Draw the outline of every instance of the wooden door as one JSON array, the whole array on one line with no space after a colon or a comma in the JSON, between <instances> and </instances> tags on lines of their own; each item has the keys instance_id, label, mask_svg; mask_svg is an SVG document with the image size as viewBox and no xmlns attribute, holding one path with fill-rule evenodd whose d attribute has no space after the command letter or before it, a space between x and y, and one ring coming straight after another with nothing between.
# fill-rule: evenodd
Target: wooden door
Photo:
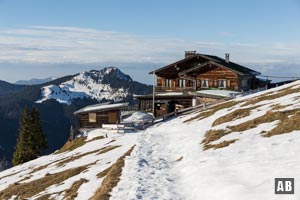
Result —
<instances>
[{"instance_id":1,"label":"wooden door","mask_svg":"<svg viewBox=\"0 0 300 200\"><path fill-rule=\"evenodd\" d=\"M108 123L113 124L117 123L118 119L117 112L108 112Z\"/></svg>"}]
</instances>

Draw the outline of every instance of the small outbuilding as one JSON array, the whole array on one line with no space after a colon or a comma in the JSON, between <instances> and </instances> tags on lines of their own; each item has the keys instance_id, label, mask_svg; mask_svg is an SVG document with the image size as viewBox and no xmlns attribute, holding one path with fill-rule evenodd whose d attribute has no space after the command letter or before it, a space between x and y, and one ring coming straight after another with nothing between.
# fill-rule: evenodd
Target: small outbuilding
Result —
<instances>
[{"instance_id":1,"label":"small outbuilding","mask_svg":"<svg viewBox=\"0 0 300 200\"><path fill-rule=\"evenodd\" d=\"M77 116L79 128L102 128L103 123L104 124L117 124L120 122L121 110L129 105L127 104L129 103L119 103L113 104L104 103L100 104L97 104L88 106L81 109L73 113Z\"/></svg>"}]
</instances>

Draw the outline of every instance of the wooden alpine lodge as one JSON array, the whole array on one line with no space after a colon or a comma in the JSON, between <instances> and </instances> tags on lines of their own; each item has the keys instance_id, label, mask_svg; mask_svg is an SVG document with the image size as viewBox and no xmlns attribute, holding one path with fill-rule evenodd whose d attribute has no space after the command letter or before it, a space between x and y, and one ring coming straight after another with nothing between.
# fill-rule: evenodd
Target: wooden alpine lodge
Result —
<instances>
[{"instance_id":1,"label":"wooden alpine lodge","mask_svg":"<svg viewBox=\"0 0 300 200\"><path fill-rule=\"evenodd\" d=\"M155 116L160 116L178 109L194 106L198 104L211 102L223 98L229 98L235 94L257 88L265 85L267 83L255 77L261 73L230 61L230 56L227 52L224 59L213 55L200 54L195 51L185 51L185 58L151 72L150 73L156 75L155 100L154 112ZM135 97L138 101L138 106L140 110L152 112L153 108L153 94L147 95L136 95Z\"/></svg>"}]
</instances>

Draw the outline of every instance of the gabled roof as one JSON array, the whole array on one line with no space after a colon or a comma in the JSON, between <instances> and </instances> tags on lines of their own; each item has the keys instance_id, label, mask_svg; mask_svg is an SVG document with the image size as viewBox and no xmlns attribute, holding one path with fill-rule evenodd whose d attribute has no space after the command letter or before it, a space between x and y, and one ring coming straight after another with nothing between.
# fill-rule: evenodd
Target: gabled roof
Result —
<instances>
[{"instance_id":1,"label":"gabled roof","mask_svg":"<svg viewBox=\"0 0 300 200\"><path fill-rule=\"evenodd\" d=\"M100 111L105 111L112 110L121 109L128 106L129 103L121 103L113 104L109 104L109 102L106 103L96 104L88 106L85 107L81 109L76 111L77 112L74 112L75 115L83 113L86 113Z\"/></svg>"},{"instance_id":2,"label":"gabled roof","mask_svg":"<svg viewBox=\"0 0 300 200\"><path fill-rule=\"evenodd\" d=\"M193 59L197 59L200 57L206 59L208 60L206 61L212 61L217 64L236 72L237 73L241 75L260 75L260 73L256 71L240 65L233 62L226 62L225 59L221 58L217 56L202 54L198 54L193 55L178 61L163 67L156 70L155 69L155 73L157 73L163 70L183 63L187 61L189 61ZM152 74L153 72L153 71L149 73Z\"/></svg>"}]
</instances>

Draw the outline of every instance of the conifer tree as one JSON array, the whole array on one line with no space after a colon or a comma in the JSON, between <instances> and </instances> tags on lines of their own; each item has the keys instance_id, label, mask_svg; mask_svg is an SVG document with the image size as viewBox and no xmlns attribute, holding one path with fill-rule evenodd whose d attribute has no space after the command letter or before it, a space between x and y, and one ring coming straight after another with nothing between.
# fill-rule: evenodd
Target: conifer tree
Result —
<instances>
[{"instance_id":1,"label":"conifer tree","mask_svg":"<svg viewBox=\"0 0 300 200\"><path fill-rule=\"evenodd\" d=\"M43 150L47 148L47 142L42 130L40 123L40 119L38 111L34 108L30 112L27 106L24 110L20 123L18 136L17 143L15 147L15 151L13 155L13 159L12 162L14 166L28 161L36 158L41 155L42 155Z\"/></svg>"},{"instance_id":2,"label":"conifer tree","mask_svg":"<svg viewBox=\"0 0 300 200\"><path fill-rule=\"evenodd\" d=\"M14 166L25 162L29 160L29 157L30 151L28 148L28 138L30 134L29 131L29 111L27 107L24 110L22 117L20 121L18 137L17 142L13 156L13 158L12 162Z\"/></svg>"},{"instance_id":3,"label":"conifer tree","mask_svg":"<svg viewBox=\"0 0 300 200\"><path fill-rule=\"evenodd\" d=\"M43 134L40 120L40 116L38 110L35 108L33 108L31 112L31 131L32 137L31 142L31 146L35 155L33 156L37 157L41 155L42 155L44 149L45 150L48 146L47 141L45 135Z\"/></svg>"}]
</instances>

